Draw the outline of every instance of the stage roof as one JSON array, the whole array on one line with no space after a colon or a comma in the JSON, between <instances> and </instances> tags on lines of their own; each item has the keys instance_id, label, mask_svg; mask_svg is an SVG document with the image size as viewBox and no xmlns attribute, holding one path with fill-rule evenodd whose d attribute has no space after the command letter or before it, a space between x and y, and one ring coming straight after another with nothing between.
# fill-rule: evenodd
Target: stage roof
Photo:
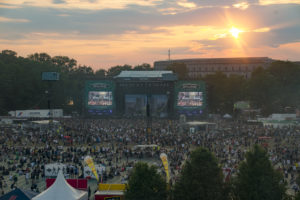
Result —
<instances>
[{"instance_id":1,"label":"stage roof","mask_svg":"<svg viewBox=\"0 0 300 200\"><path fill-rule=\"evenodd\" d=\"M164 76L164 74L173 74L173 72L171 71L123 71L118 75L113 78L163 78Z\"/></svg>"}]
</instances>

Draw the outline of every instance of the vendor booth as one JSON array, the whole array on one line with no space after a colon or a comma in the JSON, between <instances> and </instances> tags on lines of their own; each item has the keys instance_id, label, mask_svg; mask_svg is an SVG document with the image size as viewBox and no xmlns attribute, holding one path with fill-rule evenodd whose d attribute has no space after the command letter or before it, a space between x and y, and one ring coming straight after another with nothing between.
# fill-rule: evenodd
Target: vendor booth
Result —
<instances>
[{"instance_id":1,"label":"vendor booth","mask_svg":"<svg viewBox=\"0 0 300 200\"><path fill-rule=\"evenodd\" d=\"M201 121L193 121L191 122L186 122L186 127L188 128L190 133L195 133L199 131L203 131L208 132L209 130L213 130L216 129L216 123L205 122Z\"/></svg>"},{"instance_id":2,"label":"vendor booth","mask_svg":"<svg viewBox=\"0 0 300 200\"><path fill-rule=\"evenodd\" d=\"M125 184L99 184L99 189L95 194L95 200L123 200L124 198L124 196Z\"/></svg>"}]
</instances>

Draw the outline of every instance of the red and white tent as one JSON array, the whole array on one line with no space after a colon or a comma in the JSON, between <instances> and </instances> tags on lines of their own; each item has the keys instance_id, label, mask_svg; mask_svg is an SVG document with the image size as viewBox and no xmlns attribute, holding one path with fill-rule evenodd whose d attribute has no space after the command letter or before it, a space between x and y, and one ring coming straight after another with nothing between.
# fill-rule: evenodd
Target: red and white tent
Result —
<instances>
[{"instance_id":1,"label":"red and white tent","mask_svg":"<svg viewBox=\"0 0 300 200\"><path fill-rule=\"evenodd\" d=\"M78 190L69 185L65 179L63 174L62 171L63 170L60 170L55 181L53 185L46 190L41 193L33 198L31 199L34 200L87 200L88 198L88 193L85 191Z\"/></svg>"}]
</instances>

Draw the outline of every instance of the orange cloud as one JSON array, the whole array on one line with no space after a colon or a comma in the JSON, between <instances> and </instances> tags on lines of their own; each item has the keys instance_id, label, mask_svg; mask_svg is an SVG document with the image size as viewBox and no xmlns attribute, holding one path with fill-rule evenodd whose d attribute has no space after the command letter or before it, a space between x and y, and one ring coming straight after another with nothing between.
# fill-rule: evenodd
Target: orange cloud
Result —
<instances>
[{"instance_id":1,"label":"orange cloud","mask_svg":"<svg viewBox=\"0 0 300 200\"><path fill-rule=\"evenodd\" d=\"M240 2L242 3L233 4L233 7L238 8L244 10L248 8L249 6L250 5L246 2Z\"/></svg>"},{"instance_id":2,"label":"orange cloud","mask_svg":"<svg viewBox=\"0 0 300 200\"><path fill-rule=\"evenodd\" d=\"M127 7L129 5L150 6L155 6L156 4L164 0L146 0L148 1L142 0L99 0L95 1L79 0L63 0L62 3L53 3L53 0L43 0L35 1L19 0L16 0L12 1L7 1L7 4L12 5L23 5L41 7L55 8L68 9L81 9L92 10L113 9L123 9Z\"/></svg>"},{"instance_id":3,"label":"orange cloud","mask_svg":"<svg viewBox=\"0 0 300 200\"><path fill-rule=\"evenodd\" d=\"M259 4L262 5L278 4L300 4L300 0L259 0Z\"/></svg>"},{"instance_id":4,"label":"orange cloud","mask_svg":"<svg viewBox=\"0 0 300 200\"><path fill-rule=\"evenodd\" d=\"M9 18L3 17L1 17L0 15L0 22L13 22L22 23L26 23L30 21L26 19Z\"/></svg>"}]
</instances>

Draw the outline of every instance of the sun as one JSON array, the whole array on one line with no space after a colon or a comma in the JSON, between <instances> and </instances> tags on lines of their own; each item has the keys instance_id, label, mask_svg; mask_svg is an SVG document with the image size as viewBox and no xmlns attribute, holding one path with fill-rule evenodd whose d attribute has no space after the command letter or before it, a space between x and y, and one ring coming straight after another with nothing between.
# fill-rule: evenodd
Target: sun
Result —
<instances>
[{"instance_id":1,"label":"sun","mask_svg":"<svg viewBox=\"0 0 300 200\"><path fill-rule=\"evenodd\" d=\"M234 27L232 27L229 32L230 32L233 37L237 39L238 39L239 35L239 33L243 32L243 31Z\"/></svg>"}]
</instances>

